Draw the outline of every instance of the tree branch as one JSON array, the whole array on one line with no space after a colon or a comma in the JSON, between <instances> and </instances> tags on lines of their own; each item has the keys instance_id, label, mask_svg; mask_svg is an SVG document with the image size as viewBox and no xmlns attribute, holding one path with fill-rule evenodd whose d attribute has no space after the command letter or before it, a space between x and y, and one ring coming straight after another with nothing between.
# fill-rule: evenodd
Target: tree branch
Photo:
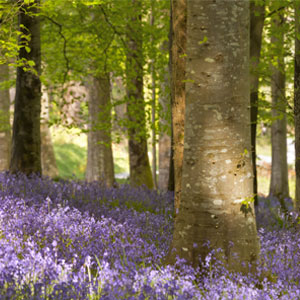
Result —
<instances>
[{"instance_id":1,"label":"tree branch","mask_svg":"<svg viewBox=\"0 0 300 300\"><path fill-rule=\"evenodd\" d=\"M70 69L70 64L69 60L67 56L67 40L65 36L63 35L62 30L63 26L51 18L47 16L43 15L42 16L50 21L59 28L59 32L58 32L61 37L62 37L63 41L63 54L66 64L66 70L64 74L63 83L63 85L66 81L68 73Z\"/></svg>"}]
</instances>

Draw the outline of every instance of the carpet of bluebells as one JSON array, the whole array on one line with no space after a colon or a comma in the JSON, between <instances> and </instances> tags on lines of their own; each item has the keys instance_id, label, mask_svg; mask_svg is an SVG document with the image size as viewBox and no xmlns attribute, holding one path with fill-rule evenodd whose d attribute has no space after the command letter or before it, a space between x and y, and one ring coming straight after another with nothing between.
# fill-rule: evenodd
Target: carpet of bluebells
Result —
<instances>
[{"instance_id":1,"label":"carpet of bluebells","mask_svg":"<svg viewBox=\"0 0 300 300\"><path fill-rule=\"evenodd\" d=\"M168 250L173 230L173 196L169 193L160 193L142 188L135 189L125 185L118 188L106 189L98 183L55 181L46 178L18 176L0 172L0 299L133 299L183 299L253 299L257 300L280 299L300 299L300 233L297 216L290 212L281 213L277 199L260 199L260 204L257 210L257 219L261 244L261 260L256 274L245 276L235 273L230 273L214 259L213 251L197 270L178 260L176 266L163 266L163 260ZM286 205L291 212L291 202Z\"/></svg>"}]
</instances>

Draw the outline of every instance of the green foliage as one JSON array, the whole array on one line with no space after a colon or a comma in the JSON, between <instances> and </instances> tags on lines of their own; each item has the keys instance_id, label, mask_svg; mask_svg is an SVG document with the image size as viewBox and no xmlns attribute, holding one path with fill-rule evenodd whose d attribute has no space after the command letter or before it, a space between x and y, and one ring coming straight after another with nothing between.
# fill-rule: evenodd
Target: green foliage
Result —
<instances>
[{"instance_id":1,"label":"green foliage","mask_svg":"<svg viewBox=\"0 0 300 300\"><path fill-rule=\"evenodd\" d=\"M294 13L291 1L286 0L278 1L266 0L266 9L263 35L262 42L262 46L260 63L257 70L252 70L252 72L256 72L260 77L259 105L258 108L258 122L262 121L266 124L270 124L277 119L283 118L283 114L280 114L276 117L272 117L271 112L271 105L270 101L271 93L269 88L271 83L272 68L276 68L286 75L286 98L285 103L287 114L287 120L291 126L293 123L293 92L291 88L293 84L294 65L293 58L293 51L290 50L294 48ZM278 64L278 57L284 57L284 65ZM282 102L277 108L280 113L282 104ZM260 4L261 4L261 1L256 1Z\"/></svg>"},{"instance_id":2,"label":"green foliage","mask_svg":"<svg viewBox=\"0 0 300 300\"><path fill-rule=\"evenodd\" d=\"M86 84L90 76L96 76L110 72L114 77L121 76L125 85L126 81L126 55L129 51L126 36L131 20L128 16L133 16L136 12L130 1L115 1L111 0L101 1L66 0L62 2L57 0L44 0L41 9L42 27L43 61L45 62L43 71L44 85L53 87L56 91L61 90L55 97L57 108L58 117L53 118L57 124L64 117L60 113L65 102L63 98L63 85L70 80L80 81ZM142 32L129 31L132 38L142 38L143 54L142 63L144 67L144 78L147 88L151 90L150 76L153 65L155 72L154 76L156 85L164 75L165 67L168 63L168 51L162 51L161 46L168 38L169 24L169 1L158 1L149 0L141 2L142 22ZM151 94L146 92L145 96L147 123L146 131L141 131L141 135L147 135L148 129L154 126L158 129L158 121L152 126L151 121ZM126 118L118 121L120 126L128 128L144 127L137 122L130 122ZM101 126L110 129L111 124L102 122ZM131 101L124 97L121 102ZM158 87L157 97L162 93ZM139 116L140 109L133 113ZM150 21L152 12L154 23ZM159 109L155 118L159 118ZM119 105L120 101L113 104Z\"/></svg>"}]
</instances>

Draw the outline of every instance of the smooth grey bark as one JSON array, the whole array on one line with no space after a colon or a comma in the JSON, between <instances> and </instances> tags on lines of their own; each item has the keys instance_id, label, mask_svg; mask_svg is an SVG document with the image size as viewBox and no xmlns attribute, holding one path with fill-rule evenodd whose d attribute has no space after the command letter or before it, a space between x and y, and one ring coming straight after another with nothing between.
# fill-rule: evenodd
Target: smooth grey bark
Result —
<instances>
[{"instance_id":1,"label":"smooth grey bark","mask_svg":"<svg viewBox=\"0 0 300 300\"><path fill-rule=\"evenodd\" d=\"M88 182L97 181L103 182L108 187L112 187L115 181L114 176L114 169L111 136L111 113L110 90L110 82L109 75L107 74L102 76L93 77L91 81L88 85L89 107L89 121L88 144L87 166L86 171L86 179Z\"/></svg>"},{"instance_id":2,"label":"smooth grey bark","mask_svg":"<svg viewBox=\"0 0 300 300\"><path fill-rule=\"evenodd\" d=\"M251 141L252 153L253 177L253 189L255 205L258 205L257 173L256 160L256 141L257 127L258 105L258 98L259 78L258 67L260 59L260 55L262 39L262 33L264 24L265 12L265 2L259 3L252 1L250 3L250 69L251 67L250 83L251 93L250 91L251 115Z\"/></svg>"},{"instance_id":3,"label":"smooth grey bark","mask_svg":"<svg viewBox=\"0 0 300 300\"><path fill-rule=\"evenodd\" d=\"M128 134L129 138L128 144L129 154L130 179L130 183L134 186L146 185L149 188L153 188L153 180L148 155L147 137L146 132L145 106L143 88L143 58L142 37L141 8L142 4L140 0L132 0L133 13L127 26L128 26L127 39L128 45L126 61L126 86L128 103L127 101L127 114L129 122Z\"/></svg>"},{"instance_id":4,"label":"smooth grey bark","mask_svg":"<svg viewBox=\"0 0 300 300\"><path fill-rule=\"evenodd\" d=\"M250 199L253 197L253 180L251 154L249 62L249 1L201 1L187 0L187 65L186 102L182 188L179 211L176 217L172 244L166 262L174 264L177 255L195 266L199 265L199 255L203 260L210 250L221 248L224 252L229 269L248 273L248 266L241 264L241 261L254 263L259 256L259 241L257 235L254 206ZM209 241L211 248L203 246Z\"/></svg>"},{"instance_id":5,"label":"smooth grey bark","mask_svg":"<svg viewBox=\"0 0 300 300\"><path fill-rule=\"evenodd\" d=\"M283 44L284 42L284 34L282 29L281 29L284 23L284 17L282 12L281 12L274 16L274 31L271 37L271 43L276 46L276 53L274 54L276 58L275 65L270 66L272 70L271 81L272 111L273 122L271 126L271 146L272 154L271 177L269 194L276 197L280 200L282 206L285 210L284 199L285 198L289 197L288 174L287 151L287 131L286 110L285 87L285 77L284 54Z\"/></svg>"},{"instance_id":6,"label":"smooth grey bark","mask_svg":"<svg viewBox=\"0 0 300 300\"><path fill-rule=\"evenodd\" d=\"M10 100L9 89L5 88L0 89L0 171L8 170L9 166L10 154L11 137L10 114ZM9 68L7 64L0 64L0 84L8 80L9 78Z\"/></svg>"},{"instance_id":7,"label":"smooth grey bark","mask_svg":"<svg viewBox=\"0 0 300 300\"><path fill-rule=\"evenodd\" d=\"M295 158L296 184L295 207L299 212L300 208L300 1L296 0L294 3L295 17L295 50L294 67L295 65L294 72L294 111L295 133Z\"/></svg>"},{"instance_id":8,"label":"smooth grey bark","mask_svg":"<svg viewBox=\"0 0 300 300\"><path fill-rule=\"evenodd\" d=\"M57 165L53 146L51 134L48 123L49 121L49 106L50 104L49 97L51 97L46 90L43 94L41 104L41 123L40 127L41 133L41 159L42 165L43 175L53 178L58 177L59 173Z\"/></svg>"},{"instance_id":9,"label":"smooth grey bark","mask_svg":"<svg viewBox=\"0 0 300 300\"><path fill-rule=\"evenodd\" d=\"M180 205L181 183L182 173L184 133L185 99L185 83L186 75L185 77L186 63L186 24L187 20L186 11L187 0L172 0L171 4L172 14L172 35L171 39L172 43L171 50L172 54L172 69L171 78L172 100L172 115L173 137L172 147L173 147L174 178L175 198L174 200L175 214L177 213Z\"/></svg>"},{"instance_id":10,"label":"smooth grey bark","mask_svg":"<svg viewBox=\"0 0 300 300\"><path fill-rule=\"evenodd\" d=\"M39 76L41 71L41 57L40 34L40 19L36 14L41 1L35 0L30 5L26 5L24 1L20 1L19 18L19 30L25 35L30 35L30 39L27 44L30 49L29 54L24 46L19 49L19 60L34 61L34 72L30 71L24 70L22 66L17 66L16 91L14 113L13 131L12 140L12 151L9 170L13 173L22 172L26 174L36 173L42 174L41 161L40 117L41 107L41 84ZM26 44L27 40L22 36L18 44L22 45Z\"/></svg>"}]
</instances>

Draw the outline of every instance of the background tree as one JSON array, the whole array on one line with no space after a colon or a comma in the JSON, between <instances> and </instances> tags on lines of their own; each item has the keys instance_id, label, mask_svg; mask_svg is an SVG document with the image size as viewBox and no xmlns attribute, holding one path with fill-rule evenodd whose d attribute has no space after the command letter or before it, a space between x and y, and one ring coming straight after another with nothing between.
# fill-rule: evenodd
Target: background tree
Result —
<instances>
[{"instance_id":1,"label":"background tree","mask_svg":"<svg viewBox=\"0 0 300 300\"><path fill-rule=\"evenodd\" d=\"M202 244L208 243L214 249L223 248L229 268L239 271L249 271L239 261L253 262L257 259L259 251L259 243L257 235L254 208L250 200L253 196L253 188L252 167L250 153L251 146L249 99L250 94L249 75L249 2L237 2L219 1L217 5L214 1L199 1L187 0L187 65L186 104L182 188L179 212L176 218L173 239L170 252L167 261L174 264L177 254L195 266L199 264L199 254L203 260L210 250ZM237 261L234 252L240 257ZM226 23L226 27L219 26Z\"/></svg>"},{"instance_id":2,"label":"background tree","mask_svg":"<svg viewBox=\"0 0 300 300\"><path fill-rule=\"evenodd\" d=\"M159 97L159 101L161 108L160 118L160 122L161 130L159 136L159 167L158 188L161 190L166 191L168 190L168 186L170 174L170 166L171 144L171 107L170 74L170 69L168 64L166 64L164 73L161 79L161 92ZM161 48L162 48L162 51L168 52L168 42L166 41Z\"/></svg>"},{"instance_id":3,"label":"background tree","mask_svg":"<svg viewBox=\"0 0 300 300\"><path fill-rule=\"evenodd\" d=\"M175 207L175 213L179 209L180 203L182 169L183 155L184 133L185 100L185 89L186 45L186 24L187 20L186 5L186 0L172 0L172 31L171 29L172 35L171 39L172 43L171 49L172 65L171 81L172 109L172 115L173 139L172 146L174 151L173 154L174 169L175 195L174 203Z\"/></svg>"},{"instance_id":4,"label":"background tree","mask_svg":"<svg viewBox=\"0 0 300 300\"><path fill-rule=\"evenodd\" d=\"M270 195L277 197L281 200L282 205L284 208L284 198L289 197L288 175L287 154L287 129L286 110L285 81L284 52L284 11L280 10L278 13L273 15L273 25L271 28L271 45L273 46L274 56L272 62L271 88L272 100L272 115L273 121L271 127L272 162L270 189Z\"/></svg>"},{"instance_id":5,"label":"background tree","mask_svg":"<svg viewBox=\"0 0 300 300\"><path fill-rule=\"evenodd\" d=\"M100 76L99 77L93 76L91 80L88 84L89 88L89 120L88 143L88 155L86 173L86 178L87 182L96 181L104 182L107 187L111 187L115 181L114 176L113 159L111 141L110 126L106 126L111 123L110 86L110 79L108 74Z\"/></svg>"},{"instance_id":6,"label":"background tree","mask_svg":"<svg viewBox=\"0 0 300 300\"><path fill-rule=\"evenodd\" d=\"M52 178L58 177L59 175L57 166L55 156L52 140L51 132L49 127L50 109L51 90L49 91L44 87L41 104L41 122L40 126L41 136L41 159L43 174L44 176L48 176Z\"/></svg>"},{"instance_id":7,"label":"background tree","mask_svg":"<svg viewBox=\"0 0 300 300\"><path fill-rule=\"evenodd\" d=\"M20 47L19 54L19 59L23 64L17 68L16 90L13 127L12 144L12 151L9 170L14 173L17 172L22 172L26 174L42 172L41 165L40 119L41 105L41 84L39 76L41 69L40 27L40 20L37 14L39 4L39 0L35 0L26 5L24 1L19 1L19 29L21 33L19 43Z\"/></svg>"},{"instance_id":8,"label":"background tree","mask_svg":"<svg viewBox=\"0 0 300 300\"><path fill-rule=\"evenodd\" d=\"M140 185L144 184L149 188L153 188L153 181L148 157L145 112L143 74L143 65L144 61L143 56L142 39L143 35L141 19L142 17L141 12L142 6L141 1L137 0L132 0L132 4L134 9L127 25L127 39L128 45L126 63L126 70L127 104L127 112L129 123L128 133L129 139L128 145L129 150L130 182L133 185Z\"/></svg>"},{"instance_id":9,"label":"background tree","mask_svg":"<svg viewBox=\"0 0 300 300\"><path fill-rule=\"evenodd\" d=\"M8 170L9 164L10 154L11 134L10 129L11 131L10 120L10 97L7 82L9 78L9 68L7 64L0 64L0 171Z\"/></svg>"}]
</instances>

